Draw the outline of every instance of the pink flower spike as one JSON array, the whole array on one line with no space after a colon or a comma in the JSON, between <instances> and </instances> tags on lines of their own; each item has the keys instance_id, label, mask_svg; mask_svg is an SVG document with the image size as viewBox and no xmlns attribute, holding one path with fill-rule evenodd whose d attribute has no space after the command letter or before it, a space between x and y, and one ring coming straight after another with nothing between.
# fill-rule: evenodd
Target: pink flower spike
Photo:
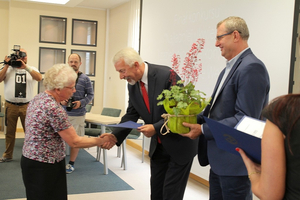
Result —
<instances>
[{"instance_id":1,"label":"pink flower spike","mask_svg":"<svg viewBox=\"0 0 300 200\"><path fill-rule=\"evenodd\" d=\"M187 82L192 82L193 84L198 81L198 75L203 73L202 72L202 65L200 57L198 60L198 54L201 53L204 48L205 43L205 39L201 38L198 38L196 42L192 44L191 48L186 54L186 56L183 63L183 66L180 73L179 67L180 65L180 57L179 55L173 54L171 61L172 63L172 68L175 72L181 76L182 80L184 80L185 84L189 83ZM197 62L201 62L198 65Z\"/></svg>"}]
</instances>

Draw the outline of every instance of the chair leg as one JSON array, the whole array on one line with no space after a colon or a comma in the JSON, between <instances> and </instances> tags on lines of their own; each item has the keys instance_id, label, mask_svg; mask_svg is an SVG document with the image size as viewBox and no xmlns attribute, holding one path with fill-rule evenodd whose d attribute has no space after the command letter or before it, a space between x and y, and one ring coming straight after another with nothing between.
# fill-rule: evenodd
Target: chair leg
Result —
<instances>
[{"instance_id":1,"label":"chair leg","mask_svg":"<svg viewBox=\"0 0 300 200\"><path fill-rule=\"evenodd\" d=\"M101 152L101 148L97 146L97 154L96 159L99 163L100 162Z\"/></svg>"},{"instance_id":2,"label":"chair leg","mask_svg":"<svg viewBox=\"0 0 300 200\"><path fill-rule=\"evenodd\" d=\"M66 151L66 155L70 155L70 147L65 141Z\"/></svg>"},{"instance_id":3,"label":"chair leg","mask_svg":"<svg viewBox=\"0 0 300 200\"><path fill-rule=\"evenodd\" d=\"M1 121L2 121L1 124L1 131L4 131L4 122L5 118L4 117L0 117L2 118Z\"/></svg>"},{"instance_id":4,"label":"chair leg","mask_svg":"<svg viewBox=\"0 0 300 200\"><path fill-rule=\"evenodd\" d=\"M145 136L143 133L142 146L142 163L144 162L144 158L145 154L144 156L145 152Z\"/></svg>"},{"instance_id":5,"label":"chair leg","mask_svg":"<svg viewBox=\"0 0 300 200\"><path fill-rule=\"evenodd\" d=\"M126 148L126 140L128 139L125 139L122 144L121 143L123 153L122 156L121 167L125 168L123 169L126 170L127 168L127 163Z\"/></svg>"},{"instance_id":6,"label":"chair leg","mask_svg":"<svg viewBox=\"0 0 300 200\"><path fill-rule=\"evenodd\" d=\"M121 156L121 146L118 146L117 151L117 157L120 158Z\"/></svg>"}]
</instances>

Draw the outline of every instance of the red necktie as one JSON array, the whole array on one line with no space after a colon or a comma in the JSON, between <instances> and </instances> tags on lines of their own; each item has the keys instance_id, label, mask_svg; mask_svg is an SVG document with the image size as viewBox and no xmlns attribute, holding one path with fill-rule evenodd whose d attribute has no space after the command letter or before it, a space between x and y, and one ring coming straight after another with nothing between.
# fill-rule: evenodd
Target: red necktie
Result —
<instances>
[{"instance_id":1,"label":"red necktie","mask_svg":"<svg viewBox=\"0 0 300 200\"><path fill-rule=\"evenodd\" d=\"M140 80L140 85L144 101L149 113L150 113L149 99L148 96L146 89L143 82L141 81ZM159 137L157 136L158 143L161 143L161 141Z\"/></svg>"},{"instance_id":2,"label":"red necktie","mask_svg":"<svg viewBox=\"0 0 300 200\"><path fill-rule=\"evenodd\" d=\"M140 84L143 97L144 101L149 113L150 113L149 99L148 96L146 89L143 82L141 81L140 80Z\"/></svg>"}]
</instances>

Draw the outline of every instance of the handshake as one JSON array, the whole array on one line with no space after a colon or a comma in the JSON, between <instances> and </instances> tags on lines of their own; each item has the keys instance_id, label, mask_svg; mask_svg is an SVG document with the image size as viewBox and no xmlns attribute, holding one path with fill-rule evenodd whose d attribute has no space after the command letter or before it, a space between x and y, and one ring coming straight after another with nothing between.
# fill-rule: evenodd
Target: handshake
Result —
<instances>
[{"instance_id":1,"label":"handshake","mask_svg":"<svg viewBox=\"0 0 300 200\"><path fill-rule=\"evenodd\" d=\"M97 145L100 147L105 149L109 149L108 150L112 148L117 142L117 137L116 139L115 135L108 133L103 133L105 134L101 134L99 137L100 141L101 139L100 145Z\"/></svg>"}]
</instances>

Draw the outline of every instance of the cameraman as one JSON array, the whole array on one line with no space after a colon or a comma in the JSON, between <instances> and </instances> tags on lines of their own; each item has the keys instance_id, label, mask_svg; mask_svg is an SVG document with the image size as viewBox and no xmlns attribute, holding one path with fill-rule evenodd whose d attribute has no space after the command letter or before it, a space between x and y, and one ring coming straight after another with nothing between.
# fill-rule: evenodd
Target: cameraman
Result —
<instances>
[{"instance_id":1,"label":"cameraman","mask_svg":"<svg viewBox=\"0 0 300 200\"><path fill-rule=\"evenodd\" d=\"M29 102L34 96L34 88L36 81L42 81L42 76L38 70L34 67L27 65L27 52L24 48L16 51L16 57L18 57L17 62L21 64L15 67L12 61L11 63L11 58L5 55L4 65L0 73L0 82L4 81L4 94L6 102L5 103L5 124L7 127L5 137L6 149L3 155L0 159L0 163L12 161L15 142L15 138L18 118L20 117L20 119L25 133L25 119L27 107ZM9 62L12 66L8 65ZM20 55L22 56L17 56L17 54Z\"/></svg>"},{"instance_id":2,"label":"cameraman","mask_svg":"<svg viewBox=\"0 0 300 200\"><path fill-rule=\"evenodd\" d=\"M81 57L77 54L71 54L68 58L68 63L70 67L72 67L78 76L75 87L76 91L73 95L71 100L72 104L70 105L66 102L61 102L62 106L63 105L68 107L65 107L71 123L75 129L77 134L80 136L84 136L85 120L86 109L85 108L88 103L91 102L94 97L94 93L92 85L90 80L88 76L79 71L80 65L82 64ZM79 152L79 148L71 148L70 155L70 159L69 164L66 165L66 173L72 173L75 169L74 167L75 161Z\"/></svg>"}]
</instances>

